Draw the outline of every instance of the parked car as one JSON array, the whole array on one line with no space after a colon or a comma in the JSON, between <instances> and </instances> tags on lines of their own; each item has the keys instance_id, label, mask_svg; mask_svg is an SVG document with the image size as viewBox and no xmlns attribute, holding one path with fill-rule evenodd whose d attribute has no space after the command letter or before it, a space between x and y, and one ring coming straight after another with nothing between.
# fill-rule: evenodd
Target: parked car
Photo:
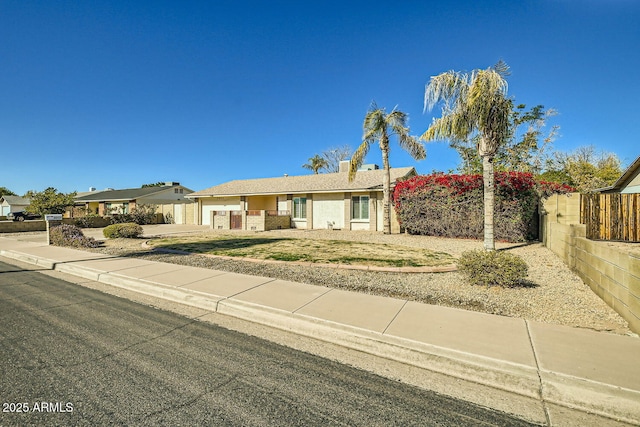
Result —
<instances>
[{"instance_id":1,"label":"parked car","mask_svg":"<svg viewBox=\"0 0 640 427\"><path fill-rule=\"evenodd\" d=\"M17 212L10 212L7 216L7 220L20 221L38 219L42 216L38 214L29 213L25 211L19 211Z\"/></svg>"}]
</instances>

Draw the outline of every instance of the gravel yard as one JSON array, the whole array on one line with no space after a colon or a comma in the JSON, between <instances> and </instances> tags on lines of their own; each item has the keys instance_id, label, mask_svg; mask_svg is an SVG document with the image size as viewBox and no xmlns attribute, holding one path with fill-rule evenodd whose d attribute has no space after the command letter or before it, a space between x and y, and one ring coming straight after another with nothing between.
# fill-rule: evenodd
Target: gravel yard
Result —
<instances>
[{"instance_id":1,"label":"gravel yard","mask_svg":"<svg viewBox=\"0 0 640 427\"><path fill-rule=\"evenodd\" d=\"M403 273L377 272L294 265L287 263L258 263L246 261L222 259L204 255L187 255L153 252L142 247L143 239L114 239L105 242L105 246L93 250L109 254L134 256L152 260L269 277L410 300L550 323L622 334L631 334L626 321L610 308L596 295L550 251L539 243L523 244L498 243L496 248L507 250L521 256L527 261L529 268L528 286L509 288L470 286L466 283L458 272L438 273ZM405 235L385 235L373 232L356 232L320 230L278 230L262 233L268 235L317 239L340 239L376 243L382 242L445 252L457 257L466 250L482 248L482 241L451 239Z\"/></svg>"}]
</instances>

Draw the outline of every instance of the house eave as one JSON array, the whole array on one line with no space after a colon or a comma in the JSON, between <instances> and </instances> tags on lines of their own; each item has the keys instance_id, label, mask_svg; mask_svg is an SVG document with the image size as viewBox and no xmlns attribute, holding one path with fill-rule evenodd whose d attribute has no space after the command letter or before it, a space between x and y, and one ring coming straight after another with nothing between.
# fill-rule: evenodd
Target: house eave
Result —
<instances>
[{"instance_id":1,"label":"house eave","mask_svg":"<svg viewBox=\"0 0 640 427\"><path fill-rule=\"evenodd\" d=\"M208 198L219 198L226 197L224 198L239 197L264 196L288 195L289 194L293 195L302 194L319 194L317 193L325 194L329 193L332 194L350 192L348 193L366 192L370 192L372 191L379 192L383 191L382 186L374 186L376 187L358 188L323 190L290 191L288 192L254 192L221 194L223 193L213 194L214 193L195 195L186 195L185 198L193 199Z\"/></svg>"}]
</instances>

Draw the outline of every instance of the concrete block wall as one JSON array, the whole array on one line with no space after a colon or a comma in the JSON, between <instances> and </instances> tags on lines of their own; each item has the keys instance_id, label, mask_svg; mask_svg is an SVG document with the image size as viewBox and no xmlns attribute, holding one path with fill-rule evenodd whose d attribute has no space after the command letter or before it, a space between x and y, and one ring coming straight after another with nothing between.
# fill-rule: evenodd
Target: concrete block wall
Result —
<instances>
[{"instance_id":1,"label":"concrete block wall","mask_svg":"<svg viewBox=\"0 0 640 427\"><path fill-rule=\"evenodd\" d=\"M265 210L261 210L259 215L246 215L246 219L244 225L246 230L253 231L265 231Z\"/></svg>"},{"instance_id":2,"label":"concrete block wall","mask_svg":"<svg viewBox=\"0 0 640 427\"><path fill-rule=\"evenodd\" d=\"M35 231L46 231L46 222L43 220L31 220L22 222L18 221L6 221L0 222L0 233L34 232ZM63 218L62 223L76 225L76 219L72 218Z\"/></svg>"},{"instance_id":3,"label":"concrete block wall","mask_svg":"<svg viewBox=\"0 0 640 427\"><path fill-rule=\"evenodd\" d=\"M258 215L247 215L245 211L243 215L243 229L251 231L261 231L279 229L286 229L291 228L291 220L290 216L275 216L267 215L265 210L261 210ZM230 215L216 215L214 212L212 221L213 227L211 228L218 230L230 230Z\"/></svg>"},{"instance_id":4,"label":"concrete block wall","mask_svg":"<svg viewBox=\"0 0 640 427\"><path fill-rule=\"evenodd\" d=\"M630 328L635 332L640 333L640 254L627 251L617 246L609 245L605 242L588 240L584 237L576 237L575 248L575 270L587 285L611 307L625 319L629 322Z\"/></svg>"},{"instance_id":5,"label":"concrete block wall","mask_svg":"<svg viewBox=\"0 0 640 427\"><path fill-rule=\"evenodd\" d=\"M640 253L630 250L631 243L615 244L605 241L594 241L586 238L586 226L579 224L579 213L580 207L579 196L572 200L564 195L550 197L544 204L540 220L544 245L562 259L592 290L629 323L629 328L640 334Z\"/></svg>"},{"instance_id":6,"label":"concrete block wall","mask_svg":"<svg viewBox=\"0 0 640 427\"><path fill-rule=\"evenodd\" d=\"M289 215L283 216L271 216L267 215L264 222L266 230L286 229L291 228L291 219Z\"/></svg>"},{"instance_id":7,"label":"concrete block wall","mask_svg":"<svg viewBox=\"0 0 640 427\"><path fill-rule=\"evenodd\" d=\"M185 223L185 224L194 225L196 224L195 219L196 217L195 212L197 205L194 203L185 203L183 206L183 219Z\"/></svg>"},{"instance_id":8,"label":"concrete block wall","mask_svg":"<svg viewBox=\"0 0 640 427\"><path fill-rule=\"evenodd\" d=\"M46 224L44 220L32 220L30 221L25 221L21 222L17 221L6 221L0 222L0 233L32 232L33 231L46 231Z\"/></svg>"},{"instance_id":9,"label":"concrete block wall","mask_svg":"<svg viewBox=\"0 0 640 427\"><path fill-rule=\"evenodd\" d=\"M228 211L226 215L217 215L215 211L212 211L211 214L212 217L210 223L212 229L217 230L230 230L230 216Z\"/></svg>"}]
</instances>

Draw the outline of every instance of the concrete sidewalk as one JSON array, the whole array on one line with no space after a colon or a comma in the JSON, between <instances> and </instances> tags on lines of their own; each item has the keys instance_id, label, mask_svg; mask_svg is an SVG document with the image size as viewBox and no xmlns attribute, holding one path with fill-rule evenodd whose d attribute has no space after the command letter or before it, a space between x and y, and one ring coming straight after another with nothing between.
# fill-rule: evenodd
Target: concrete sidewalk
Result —
<instances>
[{"instance_id":1,"label":"concrete sidewalk","mask_svg":"<svg viewBox=\"0 0 640 427\"><path fill-rule=\"evenodd\" d=\"M511 412L519 416L525 411L527 420L546 425L588 424L598 419L599 425L640 424L640 338L584 330L358 293L274 279L130 258L115 257L28 241L0 237L0 256L21 261L96 281L300 334L452 377L452 382L463 381L505 391L534 406L534 410L521 411L515 406Z\"/></svg>"}]
</instances>

